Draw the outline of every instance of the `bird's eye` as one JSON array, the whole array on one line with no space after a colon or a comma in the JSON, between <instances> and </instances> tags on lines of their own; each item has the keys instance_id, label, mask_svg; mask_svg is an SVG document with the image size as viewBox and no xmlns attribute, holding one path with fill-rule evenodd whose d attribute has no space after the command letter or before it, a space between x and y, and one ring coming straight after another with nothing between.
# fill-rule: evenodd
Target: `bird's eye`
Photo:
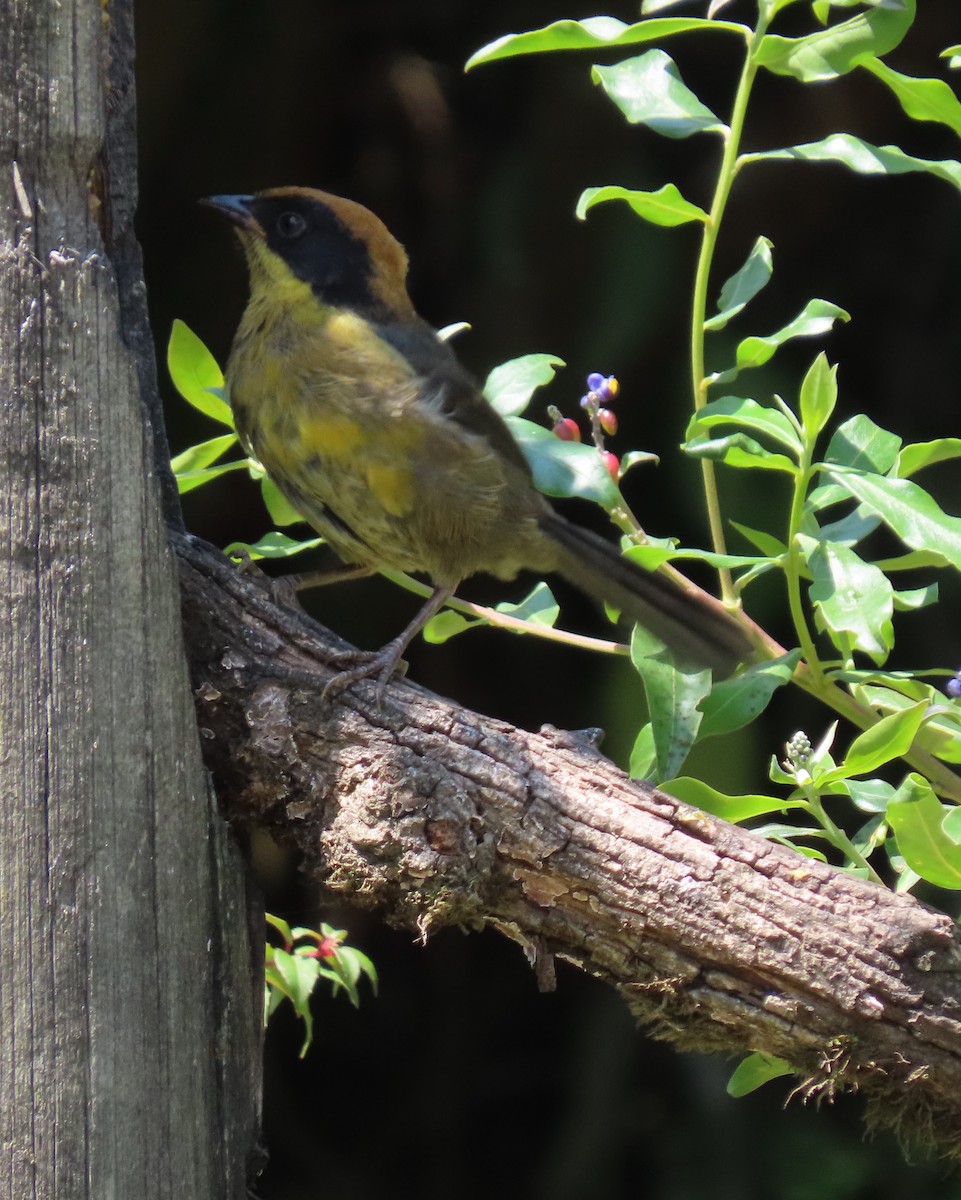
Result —
<instances>
[{"instance_id":1,"label":"bird's eye","mask_svg":"<svg viewBox=\"0 0 961 1200\"><path fill-rule=\"evenodd\" d=\"M280 214L277 220L276 227L277 231L281 237L290 240L297 238L303 234L307 226L306 219L297 212L288 211Z\"/></svg>"}]
</instances>

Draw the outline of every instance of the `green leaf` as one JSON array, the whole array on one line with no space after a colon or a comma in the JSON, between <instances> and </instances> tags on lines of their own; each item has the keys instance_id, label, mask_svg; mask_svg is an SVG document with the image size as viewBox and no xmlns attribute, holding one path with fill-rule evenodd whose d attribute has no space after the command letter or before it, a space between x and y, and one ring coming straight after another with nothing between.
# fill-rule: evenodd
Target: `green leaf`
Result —
<instances>
[{"instance_id":1,"label":"green leaf","mask_svg":"<svg viewBox=\"0 0 961 1200\"><path fill-rule=\"evenodd\" d=\"M883 780L876 779L850 780L847 784L847 790L856 807L863 812L875 814L884 814L888 804L895 794L895 790L892 785Z\"/></svg>"},{"instance_id":2,"label":"green leaf","mask_svg":"<svg viewBox=\"0 0 961 1200\"><path fill-rule=\"evenodd\" d=\"M795 475L798 469L795 463L784 455L769 452L760 443L744 434L738 433L721 438L706 440L692 439L685 442L685 451L694 458L705 458L722 462L729 466L740 468L772 470Z\"/></svg>"},{"instance_id":3,"label":"green leaf","mask_svg":"<svg viewBox=\"0 0 961 1200\"><path fill-rule=\"evenodd\" d=\"M896 175L914 172L924 172L945 180L961 191L961 163L954 160L931 160L918 158L907 154L897 146L876 146L850 134L838 133L829 136L818 142L798 145L782 149L749 154L741 157L739 166L750 162L785 160L813 162L837 162L861 174L870 175Z\"/></svg>"},{"instance_id":4,"label":"green leaf","mask_svg":"<svg viewBox=\"0 0 961 1200\"><path fill-rule=\"evenodd\" d=\"M486 624L481 618L471 618L460 612L450 609L445 609L429 619L422 630L422 636L425 642L434 645L443 644L451 638L476 626Z\"/></svg>"},{"instance_id":5,"label":"green leaf","mask_svg":"<svg viewBox=\"0 0 961 1200\"><path fill-rule=\"evenodd\" d=\"M600 504L609 510L617 506L621 501L619 492L596 448L592 445L563 441L546 429L521 417L508 417L507 422L530 465L537 488L546 495L558 497L580 497Z\"/></svg>"},{"instance_id":6,"label":"green leaf","mask_svg":"<svg viewBox=\"0 0 961 1200\"><path fill-rule=\"evenodd\" d=\"M885 559L877 560L875 565L889 574L903 570L912 570L949 565L948 561L942 554L931 551L911 551L904 554Z\"/></svg>"},{"instance_id":7,"label":"green leaf","mask_svg":"<svg viewBox=\"0 0 961 1200\"><path fill-rule=\"evenodd\" d=\"M368 956L356 948L340 944L335 951L334 958L342 975L351 985L355 986L362 974L367 977L375 995L378 987L378 978L375 966Z\"/></svg>"},{"instance_id":8,"label":"green leaf","mask_svg":"<svg viewBox=\"0 0 961 1200\"><path fill-rule=\"evenodd\" d=\"M284 983L285 987L299 1013L307 1009L310 996L316 984L319 968L316 960L287 952L278 948L274 948L273 964Z\"/></svg>"},{"instance_id":9,"label":"green leaf","mask_svg":"<svg viewBox=\"0 0 961 1200\"><path fill-rule=\"evenodd\" d=\"M522 33L504 35L475 52L466 63L465 71L478 65L506 58L535 53L635 45L656 41L675 34L710 29L734 32L746 37L751 32L745 25L694 18L671 18L647 20L629 26L616 18L601 16L580 20L561 20L539 29Z\"/></svg>"},{"instance_id":10,"label":"green leaf","mask_svg":"<svg viewBox=\"0 0 961 1200\"><path fill-rule=\"evenodd\" d=\"M623 478L627 471L636 466L650 464L657 465L660 460L658 455L650 452L634 450L635 451L629 451L621 458L620 467L620 478Z\"/></svg>"},{"instance_id":11,"label":"green leaf","mask_svg":"<svg viewBox=\"0 0 961 1200\"><path fill-rule=\"evenodd\" d=\"M704 329L715 331L723 328L761 291L771 278L773 271L772 249L774 244L765 237L759 237L741 268L724 283L720 291L717 314L704 323Z\"/></svg>"},{"instance_id":12,"label":"green leaf","mask_svg":"<svg viewBox=\"0 0 961 1200\"><path fill-rule=\"evenodd\" d=\"M219 366L204 344L180 319L174 321L167 349L167 366L171 379L181 396L195 408L230 428L234 428L233 414L225 398L225 381Z\"/></svg>"},{"instance_id":13,"label":"green leaf","mask_svg":"<svg viewBox=\"0 0 961 1200\"><path fill-rule=\"evenodd\" d=\"M685 437L689 439L720 425L740 425L759 435L766 436L779 443L797 457L804 451L802 441L795 426L785 414L777 409L762 405L750 398L735 396L724 396L711 401L695 414L689 424Z\"/></svg>"},{"instance_id":14,"label":"green leaf","mask_svg":"<svg viewBox=\"0 0 961 1200\"><path fill-rule=\"evenodd\" d=\"M496 610L519 620L530 622L537 625L553 628L556 624L560 610L553 593L549 586L542 581L537 583L530 593L518 603L502 602L496 605Z\"/></svg>"},{"instance_id":15,"label":"green leaf","mask_svg":"<svg viewBox=\"0 0 961 1200\"><path fill-rule=\"evenodd\" d=\"M702 718L697 706L711 688L711 671L704 670L681 669L671 661L663 645L653 634L636 625L631 638L631 660L642 679L650 717L657 764L657 779L674 777L694 744Z\"/></svg>"},{"instance_id":16,"label":"green leaf","mask_svg":"<svg viewBox=\"0 0 961 1200\"><path fill-rule=\"evenodd\" d=\"M792 1068L786 1061L776 1057L760 1053L752 1053L741 1062L730 1077L727 1086L727 1093L734 1098L743 1097L769 1081L792 1073Z\"/></svg>"},{"instance_id":17,"label":"green leaf","mask_svg":"<svg viewBox=\"0 0 961 1200\"><path fill-rule=\"evenodd\" d=\"M843 517L822 526L815 535L820 540L851 546L857 545L880 525L880 521L877 517L865 513L858 508ZM814 489L805 505L805 514L817 512L817 501L819 497L826 494L826 490ZM881 569L888 570L879 563L876 563Z\"/></svg>"},{"instance_id":18,"label":"green leaf","mask_svg":"<svg viewBox=\"0 0 961 1200\"><path fill-rule=\"evenodd\" d=\"M900 854L911 868L920 876L937 886L953 889L961 889L961 845L946 832L945 823L950 814L959 810L941 804L927 780L912 772L905 780L894 799L888 805L887 818L894 832ZM947 825L954 833L956 817Z\"/></svg>"},{"instance_id":19,"label":"green leaf","mask_svg":"<svg viewBox=\"0 0 961 1200\"><path fill-rule=\"evenodd\" d=\"M766 708L775 691L789 682L800 659L800 650L795 650L775 659L751 666L738 676L718 682L701 704L703 718L699 732L699 740L733 731L747 725Z\"/></svg>"},{"instance_id":20,"label":"green leaf","mask_svg":"<svg viewBox=\"0 0 961 1200\"><path fill-rule=\"evenodd\" d=\"M899 44L907 32L914 18L915 0L910 0L905 10L874 9L869 13L862 13L844 22L802 37L792 38L768 35L762 39L754 55L755 63L776 74L791 75L803 82L812 82L832 79L849 72L869 56L883 56Z\"/></svg>"},{"instance_id":21,"label":"green leaf","mask_svg":"<svg viewBox=\"0 0 961 1200\"><path fill-rule=\"evenodd\" d=\"M625 557L630 558L648 570L655 570L665 562L681 559L692 559L716 568L734 568L757 565L767 560L751 555L721 554L711 551L694 548L678 548L672 542L664 543L651 541L642 545L631 545L625 552Z\"/></svg>"},{"instance_id":22,"label":"green leaf","mask_svg":"<svg viewBox=\"0 0 961 1200\"><path fill-rule=\"evenodd\" d=\"M557 368L566 366L563 360L553 355L540 353L522 356L508 361L493 369L488 376L483 389L484 397L501 416L517 416L526 408L535 390L549 383L553 378Z\"/></svg>"},{"instance_id":23,"label":"green leaf","mask_svg":"<svg viewBox=\"0 0 961 1200\"><path fill-rule=\"evenodd\" d=\"M741 523L732 520L731 525L744 536L747 541L758 548L763 554L770 558L776 559L787 553L787 545L774 536L764 531L758 530Z\"/></svg>"},{"instance_id":24,"label":"green leaf","mask_svg":"<svg viewBox=\"0 0 961 1200\"><path fill-rule=\"evenodd\" d=\"M808 443L812 446L833 412L837 402L838 392L836 375L838 367L829 365L826 355L822 352L817 356L802 382L800 393L800 413Z\"/></svg>"},{"instance_id":25,"label":"green leaf","mask_svg":"<svg viewBox=\"0 0 961 1200\"><path fill-rule=\"evenodd\" d=\"M958 69L961 65L961 44L949 46L941 52L940 57L944 58L948 58L948 66L952 69Z\"/></svg>"},{"instance_id":26,"label":"green leaf","mask_svg":"<svg viewBox=\"0 0 961 1200\"><path fill-rule=\"evenodd\" d=\"M910 480L894 479L872 474L864 474L837 468L828 472L830 478L838 483L863 505L876 514L912 549L929 551L941 555L957 569L961 571L961 519L944 513L930 495Z\"/></svg>"},{"instance_id":27,"label":"green leaf","mask_svg":"<svg viewBox=\"0 0 961 1200\"><path fill-rule=\"evenodd\" d=\"M806 560L814 577L809 593L822 622L846 658L854 648L867 654L879 665L884 662L893 645L893 588L885 574L872 564L865 562L849 547L836 543L803 538Z\"/></svg>"},{"instance_id":28,"label":"green leaf","mask_svg":"<svg viewBox=\"0 0 961 1200\"><path fill-rule=\"evenodd\" d=\"M224 553L232 557L245 556L254 561L265 559L284 559L320 546L325 542L320 536L297 541L278 531L271 531L254 543L234 542L225 548Z\"/></svg>"},{"instance_id":29,"label":"green leaf","mask_svg":"<svg viewBox=\"0 0 961 1200\"><path fill-rule=\"evenodd\" d=\"M894 93L905 113L914 120L933 122L945 125L961 137L961 103L953 91L944 80L933 78L916 78L899 73L873 56L862 61L859 65L874 75Z\"/></svg>"},{"instance_id":30,"label":"green leaf","mask_svg":"<svg viewBox=\"0 0 961 1200\"><path fill-rule=\"evenodd\" d=\"M652 726L649 721L639 730L632 749L629 765L629 774L631 779L648 779L654 775L656 767L656 753Z\"/></svg>"},{"instance_id":31,"label":"green leaf","mask_svg":"<svg viewBox=\"0 0 961 1200\"><path fill-rule=\"evenodd\" d=\"M961 438L951 437L943 437L928 442L908 444L901 450L897 473L900 478L907 478L925 467L961 457Z\"/></svg>"},{"instance_id":32,"label":"green leaf","mask_svg":"<svg viewBox=\"0 0 961 1200\"><path fill-rule=\"evenodd\" d=\"M184 495L209 482L227 473L242 469L249 468L249 460L244 459L189 471L183 470L175 472L176 480L179 494Z\"/></svg>"},{"instance_id":33,"label":"green leaf","mask_svg":"<svg viewBox=\"0 0 961 1200\"><path fill-rule=\"evenodd\" d=\"M496 605L496 611L525 622L546 627L554 627L559 615L559 607L551 590L545 582L539 582L525 598L517 603L503 602ZM441 644L456 635L479 625L485 625L489 622L482 618L472 618L452 609L445 609L430 620L424 628L423 633L424 640L431 644ZM510 630L519 634L526 632L520 628Z\"/></svg>"},{"instance_id":34,"label":"green leaf","mask_svg":"<svg viewBox=\"0 0 961 1200\"><path fill-rule=\"evenodd\" d=\"M753 817L779 812L798 805L781 797L762 795L747 795L733 796L722 793L700 780L692 777L678 777L660 785L661 789L679 800L732 823L738 823Z\"/></svg>"},{"instance_id":35,"label":"green leaf","mask_svg":"<svg viewBox=\"0 0 961 1200\"><path fill-rule=\"evenodd\" d=\"M906 10L906 0L813 0L812 9L822 24L826 24L830 14L830 9L835 8L870 7L879 8L902 12Z\"/></svg>"},{"instance_id":36,"label":"green leaf","mask_svg":"<svg viewBox=\"0 0 961 1200\"><path fill-rule=\"evenodd\" d=\"M822 787L853 776L870 774L889 762L901 757L909 751L920 729L928 707L927 702L921 702L884 717L876 724L855 738L843 763L819 776L818 783Z\"/></svg>"},{"instance_id":37,"label":"green leaf","mask_svg":"<svg viewBox=\"0 0 961 1200\"><path fill-rule=\"evenodd\" d=\"M581 220L594 205L614 200L621 200L627 203L636 214L656 225L674 227L694 221L708 222L709 216L704 210L684 199L675 184L666 184L656 192L636 191L613 185L586 188L577 202L576 215Z\"/></svg>"},{"instance_id":38,"label":"green leaf","mask_svg":"<svg viewBox=\"0 0 961 1200\"><path fill-rule=\"evenodd\" d=\"M291 945L295 940L288 922L272 913L264 912L265 920L267 924L277 930L287 945Z\"/></svg>"},{"instance_id":39,"label":"green leaf","mask_svg":"<svg viewBox=\"0 0 961 1200\"><path fill-rule=\"evenodd\" d=\"M864 414L859 414L844 422L833 434L825 454L825 463L883 474L890 470L896 461L902 445L901 438L880 427Z\"/></svg>"},{"instance_id":40,"label":"green leaf","mask_svg":"<svg viewBox=\"0 0 961 1200\"><path fill-rule=\"evenodd\" d=\"M175 475L182 472L193 471L206 467L213 463L238 442L237 434L232 433L219 436L191 446L171 459L171 467Z\"/></svg>"},{"instance_id":41,"label":"green leaf","mask_svg":"<svg viewBox=\"0 0 961 1200\"><path fill-rule=\"evenodd\" d=\"M599 84L628 121L634 124L643 124L669 138L684 138L700 132L723 132L728 129L685 85L673 60L663 50L653 49L644 54L610 66L595 65L592 69L592 80Z\"/></svg>"},{"instance_id":42,"label":"green leaf","mask_svg":"<svg viewBox=\"0 0 961 1200\"><path fill-rule=\"evenodd\" d=\"M285 526L305 521L304 516L295 509L268 476L264 475L261 479L261 491L263 500L273 522L279 526Z\"/></svg>"},{"instance_id":43,"label":"green leaf","mask_svg":"<svg viewBox=\"0 0 961 1200\"><path fill-rule=\"evenodd\" d=\"M916 611L937 603L939 596L939 588L937 583L932 583L924 587L894 592L893 597L895 611Z\"/></svg>"},{"instance_id":44,"label":"green leaf","mask_svg":"<svg viewBox=\"0 0 961 1200\"><path fill-rule=\"evenodd\" d=\"M820 335L829 332L837 321L849 321L850 314L831 302L813 298L795 318L780 330L766 337L756 336L745 338L739 343L736 353L736 371L762 366L770 360L781 345L793 339ZM728 378L726 373L717 380Z\"/></svg>"}]
</instances>

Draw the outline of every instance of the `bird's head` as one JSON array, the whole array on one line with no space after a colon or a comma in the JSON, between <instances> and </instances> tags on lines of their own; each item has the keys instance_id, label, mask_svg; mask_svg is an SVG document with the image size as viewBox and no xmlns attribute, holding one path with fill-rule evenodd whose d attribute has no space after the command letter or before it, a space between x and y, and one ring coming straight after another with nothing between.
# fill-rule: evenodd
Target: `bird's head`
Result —
<instances>
[{"instance_id":1,"label":"bird's head","mask_svg":"<svg viewBox=\"0 0 961 1200\"><path fill-rule=\"evenodd\" d=\"M409 316L414 312L406 289L407 257L405 250L373 213L356 202L314 189L287 187L267 190L253 195L215 195L202 202L227 216L237 230L247 258L253 291L269 288L274 294L303 292L304 283L324 307L347 309L382 318Z\"/></svg>"}]
</instances>

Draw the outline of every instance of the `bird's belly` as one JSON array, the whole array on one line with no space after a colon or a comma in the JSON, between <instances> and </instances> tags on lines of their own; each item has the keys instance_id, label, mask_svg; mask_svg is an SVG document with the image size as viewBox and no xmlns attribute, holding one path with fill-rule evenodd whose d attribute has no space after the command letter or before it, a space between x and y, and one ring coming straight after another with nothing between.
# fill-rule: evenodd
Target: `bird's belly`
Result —
<instances>
[{"instance_id":1,"label":"bird's belly","mask_svg":"<svg viewBox=\"0 0 961 1200\"><path fill-rule=\"evenodd\" d=\"M453 584L480 571L511 579L522 567L539 565L527 544L538 542L534 496L529 486L513 486L501 460L480 439L450 428L429 414L383 410L373 415L369 405L359 404L355 416L339 411L280 409L268 415L262 411L247 434L255 453L285 496L345 560L412 573L424 572L437 582Z\"/></svg>"}]
</instances>

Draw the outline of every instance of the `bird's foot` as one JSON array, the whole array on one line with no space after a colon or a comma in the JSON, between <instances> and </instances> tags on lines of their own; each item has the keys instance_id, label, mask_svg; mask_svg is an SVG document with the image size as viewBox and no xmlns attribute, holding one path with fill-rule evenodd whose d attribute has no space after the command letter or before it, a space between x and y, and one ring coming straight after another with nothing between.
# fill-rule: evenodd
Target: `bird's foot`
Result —
<instances>
[{"instance_id":1,"label":"bird's foot","mask_svg":"<svg viewBox=\"0 0 961 1200\"><path fill-rule=\"evenodd\" d=\"M406 672L407 664L403 662L402 655L409 639L397 638L386 644L378 651L367 651L353 650L334 654L327 661L330 666L344 665L345 669L338 672L325 685L321 697L322 701L356 682L368 679L376 681L376 702L378 709L382 708L386 686L393 674L397 672L402 675Z\"/></svg>"}]
</instances>

